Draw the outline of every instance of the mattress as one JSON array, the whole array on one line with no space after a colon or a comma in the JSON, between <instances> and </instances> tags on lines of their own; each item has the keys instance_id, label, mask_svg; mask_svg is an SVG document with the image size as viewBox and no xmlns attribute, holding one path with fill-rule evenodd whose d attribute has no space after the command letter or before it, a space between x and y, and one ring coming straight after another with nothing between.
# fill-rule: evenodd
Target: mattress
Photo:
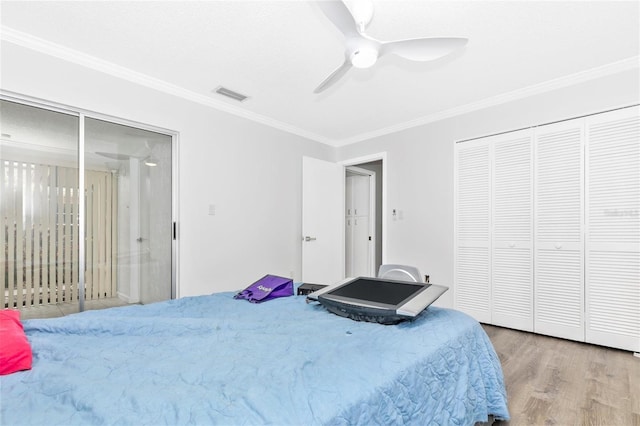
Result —
<instances>
[{"instance_id":1,"label":"mattress","mask_svg":"<svg viewBox=\"0 0 640 426\"><path fill-rule=\"evenodd\" d=\"M61 318L24 321L24 328L33 349L33 369L1 377L1 425L35 424L60 425L86 424L321 425L380 425L473 424L493 416L497 419L509 419L501 365L487 336L477 321L458 311L430 306L413 321L390 326L350 320L328 313L320 304L306 304L304 297L294 296L257 304L235 299L229 292L157 303L86 312Z\"/></svg>"}]
</instances>

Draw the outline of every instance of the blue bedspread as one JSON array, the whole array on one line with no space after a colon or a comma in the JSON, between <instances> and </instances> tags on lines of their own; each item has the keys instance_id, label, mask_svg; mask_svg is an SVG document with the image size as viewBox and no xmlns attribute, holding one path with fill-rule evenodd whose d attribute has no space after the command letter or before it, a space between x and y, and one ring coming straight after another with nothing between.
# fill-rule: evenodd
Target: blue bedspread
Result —
<instances>
[{"instance_id":1,"label":"blue bedspread","mask_svg":"<svg viewBox=\"0 0 640 426\"><path fill-rule=\"evenodd\" d=\"M35 355L32 370L1 377L1 425L37 424L41 425L102 424L128 425L195 424L353 425L450 424L470 425L487 419L488 413L505 420L509 417L500 363L486 334L477 322L459 311L430 307L415 320L391 326L357 322L331 314L318 304L306 304L303 297L288 297L257 305L233 298L230 292L145 305L86 312L62 318L23 321Z\"/></svg>"}]
</instances>

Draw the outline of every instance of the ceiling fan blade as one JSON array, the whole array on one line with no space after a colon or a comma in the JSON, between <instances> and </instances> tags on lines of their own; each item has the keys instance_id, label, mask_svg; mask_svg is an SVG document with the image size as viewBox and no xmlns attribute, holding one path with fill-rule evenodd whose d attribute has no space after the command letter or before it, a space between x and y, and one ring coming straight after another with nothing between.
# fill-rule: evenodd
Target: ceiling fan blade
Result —
<instances>
[{"instance_id":1,"label":"ceiling fan blade","mask_svg":"<svg viewBox=\"0 0 640 426\"><path fill-rule=\"evenodd\" d=\"M346 6L349 10L356 24L356 26L360 32L363 32L366 27L371 21L373 17L374 13L374 9L373 0L343 0Z\"/></svg>"},{"instance_id":2,"label":"ceiling fan blade","mask_svg":"<svg viewBox=\"0 0 640 426\"><path fill-rule=\"evenodd\" d=\"M315 94L319 93L323 91L336 82L352 67L351 62L346 58L344 63L339 67L324 80L314 91Z\"/></svg>"},{"instance_id":3,"label":"ceiling fan blade","mask_svg":"<svg viewBox=\"0 0 640 426\"><path fill-rule=\"evenodd\" d=\"M427 61L436 59L445 56L466 45L469 39L463 38L417 38L383 43L380 50L380 56L391 53L413 61Z\"/></svg>"},{"instance_id":4,"label":"ceiling fan blade","mask_svg":"<svg viewBox=\"0 0 640 426\"><path fill-rule=\"evenodd\" d=\"M342 1L318 1L317 3L324 13L335 26L348 38L359 35L355 21L349 10Z\"/></svg>"}]
</instances>

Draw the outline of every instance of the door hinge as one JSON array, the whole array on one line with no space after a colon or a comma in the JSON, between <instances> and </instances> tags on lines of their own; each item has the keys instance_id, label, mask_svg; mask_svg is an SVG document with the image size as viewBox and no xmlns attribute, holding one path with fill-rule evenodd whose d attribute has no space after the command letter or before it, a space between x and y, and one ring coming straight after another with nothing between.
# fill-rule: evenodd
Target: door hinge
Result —
<instances>
[{"instance_id":1,"label":"door hinge","mask_svg":"<svg viewBox=\"0 0 640 426\"><path fill-rule=\"evenodd\" d=\"M173 223L173 240L176 240L177 234L177 225L175 221Z\"/></svg>"}]
</instances>

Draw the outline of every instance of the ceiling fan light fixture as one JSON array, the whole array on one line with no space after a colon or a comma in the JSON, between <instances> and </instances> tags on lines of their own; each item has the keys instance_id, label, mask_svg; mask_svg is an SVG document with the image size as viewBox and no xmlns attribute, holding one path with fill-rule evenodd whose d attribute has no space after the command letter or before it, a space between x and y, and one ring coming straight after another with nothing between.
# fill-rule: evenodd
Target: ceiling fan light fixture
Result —
<instances>
[{"instance_id":1,"label":"ceiling fan light fixture","mask_svg":"<svg viewBox=\"0 0 640 426\"><path fill-rule=\"evenodd\" d=\"M372 66L376 63L378 56L378 51L371 47L363 47L356 50L350 55L350 60L353 66L357 68L368 68Z\"/></svg>"},{"instance_id":2,"label":"ceiling fan light fixture","mask_svg":"<svg viewBox=\"0 0 640 426\"><path fill-rule=\"evenodd\" d=\"M148 157L144 160L144 164L149 167L153 167L157 166L158 163L157 160L152 157Z\"/></svg>"},{"instance_id":3,"label":"ceiling fan light fixture","mask_svg":"<svg viewBox=\"0 0 640 426\"><path fill-rule=\"evenodd\" d=\"M367 35L365 29L368 23L372 20L374 13L373 0L317 0L317 4L326 16L345 37L345 61L325 79L321 83L313 92L317 94L325 90L345 75L351 67L362 68L369 68L377 62L378 57L391 54L413 61L428 61L437 59L463 47L467 42L467 38L453 37L427 37L386 41L382 41Z\"/></svg>"}]
</instances>

